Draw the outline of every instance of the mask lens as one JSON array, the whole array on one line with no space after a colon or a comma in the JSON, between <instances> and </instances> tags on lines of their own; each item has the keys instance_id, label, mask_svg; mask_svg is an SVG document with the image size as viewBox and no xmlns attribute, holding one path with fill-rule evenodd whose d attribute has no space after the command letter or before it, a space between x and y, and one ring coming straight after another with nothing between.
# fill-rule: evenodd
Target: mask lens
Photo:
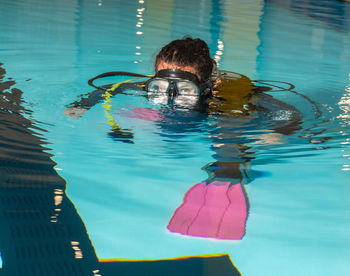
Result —
<instances>
[{"instance_id":1,"label":"mask lens","mask_svg":"<svg viewBox=\"0 0 350 276\"><path fill-rule=\"evenodd\" d=\"M151 79L147 85L147 91L151 93L166 93L169 86L169 82L167 80L157 79Z\"/></svg>"},{"instance_id":2,"label":"mask lens","mask_svg":"<svg viewBox=\"0 0 350 276\"><path fill-rule=\"evenodd\" d=\"M197 96L199 95L199 91L197 86L193 83L188 81L180 81L176 83L179 95L193 96Z\"/></svg>"}]
</instances>

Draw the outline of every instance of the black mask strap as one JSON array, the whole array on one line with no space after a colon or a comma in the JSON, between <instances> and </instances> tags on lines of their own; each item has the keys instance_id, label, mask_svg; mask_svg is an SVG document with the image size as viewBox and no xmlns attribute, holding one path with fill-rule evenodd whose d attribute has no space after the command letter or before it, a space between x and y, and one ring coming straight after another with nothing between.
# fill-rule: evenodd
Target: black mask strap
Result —
<instances>
[{"instance_id":1,"label":"black mask strap","mask_svg":"<svg viewBox=\"0 0 350 276\"><path fill-rule=\"evenodd\" d=\"M146 77L151 77L149 76L135 73L119 71L115 71L113 72L107 72L99 75L95 77L88 80L88 84L93 87L97 89L107 90L103 87L94 85L93 83L95 80L107 77L118 76L124 76L141 77L139 78Z\"/></svg>"},{"instance_id":2,"label":"black mask strap","mask_svg":"<svg viewBox=\"0 0 350 276\"><path fill-rule=\"evenodd\" d=\"M190 81L194 83L198 86L200 86L200 82L198 78L195 74L177 69L162 69L164 70L160 70L156 73L156 77L168 79L184 79Z\"/></svg>"}]
</instances>

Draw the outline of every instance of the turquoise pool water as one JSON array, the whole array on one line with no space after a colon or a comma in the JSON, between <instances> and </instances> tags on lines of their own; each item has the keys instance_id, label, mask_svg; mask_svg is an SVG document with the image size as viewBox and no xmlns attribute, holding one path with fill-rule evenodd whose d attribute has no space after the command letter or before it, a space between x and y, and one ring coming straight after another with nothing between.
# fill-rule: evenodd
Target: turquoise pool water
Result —
<instances>
[{"instance_id":1,"label":"turquoise pool water","mask_svg":"<svg viewBox=\"0 0 350 276\"><path fill-rule=\"evenodd\" d=\"M46 142L44 152L52 154L57 173L67 181L66 193L86 227L89 237L99 259L157 259L196 255L228 253L232 261L242 275L349 275L350 217L349 187L350 155L350 4L335 0L309 1L295 0L273 1L247 0L243 1L215 0L118 1L86 0L67 1L17 0L0 2L0 57L7 76L16 81L15 87L23 91L23 106L33 112L23 115L44 130L34 130L37 136ZM238 72L253 79L289 82L295 85L295 91L312 99L323 114L318 114L308 100L291 92L271 93L274 97L297 107L303 115L303 129L276 142L267 143L259 134L266 134L243 129L241 133L255 158L251 165L256 177L245 188L250 205L245 234L242 240L235 241L185 236L168 232L167 227L170 219L190 188L208 177L201 167L216 161L210 137L212 121L206 120L188 130L174 130L162 128L157 122L124 116L131 108L150 107L149 103L137 97L117 96L112 99L112 112L120 125L134 132L133 144L113 140L107 134L110 130L102 105L98 104L78 118L72 118L62 115L66 105L77 100L79 94L93 91L86 83L89 78L106 71L126 71L148 74L153 73L153 62L156 54L163 45L185 35L202 38L207 42L221 69ZM0 251L0 265L5 268L6 261L4 245Z\"/></svg>"}]
</instances>

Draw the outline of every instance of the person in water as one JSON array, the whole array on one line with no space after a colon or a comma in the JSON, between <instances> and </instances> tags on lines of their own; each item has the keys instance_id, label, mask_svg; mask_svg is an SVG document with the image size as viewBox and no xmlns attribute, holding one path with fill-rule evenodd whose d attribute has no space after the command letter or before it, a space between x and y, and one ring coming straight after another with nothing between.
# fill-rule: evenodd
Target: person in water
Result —
<instances>
[{"instance_id":1,"label":"person in water","mask_svg":"<svg viewBox=\"0 0 350 276\"><path fill-rule=\"evenodd\" d=\"M167 132L175 132L179 130L173 126L181 125L179 132L186 131L186 125L196 123L194 116L188 123L188 111L197 111L202 114L216 114L216 129L211 133L213 156L217 161L206 165L202 168L208 173L208 178L204 181L195 185L187 192L181 205L175 212L168 225L170 231L187 235L218 238L223 239L241 239L245 233L245 224L248 213L248 201L243 184L247 183L252 179L249 175L250 160L256 158L249 152L250 146L246 145L246 139L241 137L241 128L255 130L260 127L266 130L264 122L268 122L270 130L264 135L250 139L258 143L279 143L284 135L290 134L300 128L301 118L300 113L293 107L277 100L263 92L267 88L255 86L249 78L241 74L218 70L215 61L211 58L208 45L201 39L184 38L173 41L163 47L155 58L155 75L145 83L120 85L116 90L108 92L114 95L120 93L130 85L137 86L146 91L146 97L155 104L160 105L172 106L179 116L173 116L174 112L162 112L161 117L165 120L159 120L160 127ZM97 90L71 104L65 112L67 116L77 117L97 103L104 100L103 90ZM133 137L129 130L124 130L118 127L113 131L113 136L130 142Z\"/></svg>"},{"instance_id":2,"label":"person in water","mask_svg":"<svg viewBox=\"0 0 350 276\"><path fill-rule=\"evenodd\" d=\"M155 61L155 76L149 80L143 88L147 91L147 97L156 103L167 104L174 103L175 105L182 106L194 109L205 106L210 109L210 112L217 111L221 111L226 108L232 111L232 107L241 107L248 103L250 94L252 94L256 88L248 78L239 74L228 72L218 72L215 61L211 58L208 45L203 40L199 39L186 38L173 41L163 47L158 54ZM104 99L100 89L91 93L86 97L69 105L64 114L71 117L79 117L88 109ZM109 92L114 95L120 92L119 90ZM233 96L234 100L225 105L224 102L229 101ZM216 93L220 91L220 95Z\"/></svg>"}]
</instances>

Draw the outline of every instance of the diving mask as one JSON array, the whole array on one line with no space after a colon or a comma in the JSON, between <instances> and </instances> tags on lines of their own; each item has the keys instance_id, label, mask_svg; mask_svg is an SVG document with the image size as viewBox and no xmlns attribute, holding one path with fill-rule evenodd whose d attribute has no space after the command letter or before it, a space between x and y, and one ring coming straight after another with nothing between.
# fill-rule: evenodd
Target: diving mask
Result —
<instances>
[{"instance_id":1,"label":"diving mask","mask_svg":"<svg viewBox=\"0 0 350 276\"><path fill-rule=\"evenodd\" d=\"M198 102L199 97L211 91L210 86L207 82L201 83L196 75L191 73L176 69L165 69L157 72L157 74L147 82L146 86L146 90L150 98L151 98L157 103L166 104L170 100L174 101L177 104L184 106L192 106Z\"/></svg>"}]
</instances>

